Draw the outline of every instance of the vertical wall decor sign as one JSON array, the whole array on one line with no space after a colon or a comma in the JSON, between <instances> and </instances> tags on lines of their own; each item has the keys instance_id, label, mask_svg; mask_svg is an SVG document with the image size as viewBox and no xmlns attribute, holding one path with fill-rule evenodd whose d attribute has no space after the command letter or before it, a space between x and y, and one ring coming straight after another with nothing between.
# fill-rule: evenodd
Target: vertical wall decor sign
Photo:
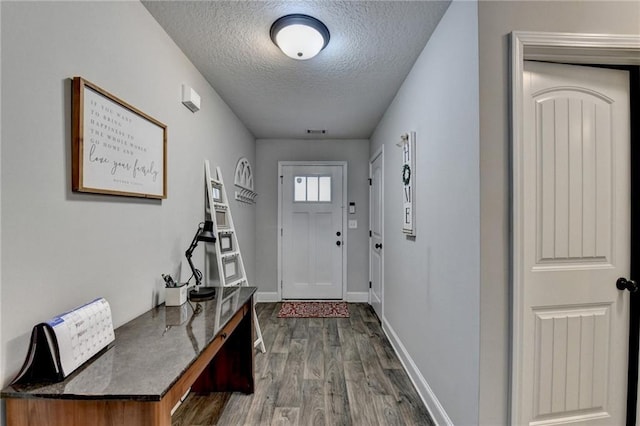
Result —
<instances>
[{"instance_id":1,"label":"vertical wall decor sign","mask_svg":"<svg viewBox=\"0 0 640 426\"><path fill-rule=\"evenodd\" d=\"M402 202L403 206L402 215L403 224L402 229L403 233L412 236L416 236L415 208L415 132L407 132L401 136L401 141L399 145L402 149Z\"/></svg>"},{"instance_id":2,"label":"vertical wall decor sign","mask_svg":"<svg viewBox=\"0 0 640 426\"><path fill-rule=\"evenodd\" d=\"M73 81L72 108L72 191L161 199L167 196L166 152L167 136L167 126L97 86L80 77L75 77Z\"/></svg>"}]
</instances>

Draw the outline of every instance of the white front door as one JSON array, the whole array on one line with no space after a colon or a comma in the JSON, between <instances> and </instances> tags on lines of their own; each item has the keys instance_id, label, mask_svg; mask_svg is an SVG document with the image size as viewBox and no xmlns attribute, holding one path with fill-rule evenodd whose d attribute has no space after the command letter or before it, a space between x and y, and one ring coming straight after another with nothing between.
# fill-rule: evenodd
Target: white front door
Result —
<instances>
[{"instance_id":1,"label":"white front door","mask_svg":"<svg viewBox=\"0 0 640 426\"><path fill-rule=\"evenodd\" d=\"M282 198L281 215L282 228L281 232L282 250L281 259L282 299L343 299L343 253L345 246L343 200L343 165L281 165L281 194Z\"/></svg>"},{"instance_id":2,"label":"white front door","mask_svg":"<svg viewBox=\"0 0 640 426\"><path fill-rule=\"evenodd\" d=\"M369 241L370 245L369 249L370 257L370 287L369 302L381 321L383 317L383 299L384 289L383 282L384 278L383 269L383 215L384 211L383 182L383 163L384 151L381 149L370 161L370 237Z\"/></svg>"},{"instance_id":3,"label":"white front door","mask_svg":"<svg viewBox=\"0 0 640 426\"><path fill-rule=\"evenodd\" d=\"M514 353L518 388L514 389L516 422L525 425L549 425L573 423L592 425L620 425L625 424L628 346L629 292L616 289L616 278L629 276L630 260L629 77L625 71L546 63L525 62L523 80L524 105L523 144L520 148L521 158L515 159L522 180L515 183L515 191L522 191L520 213L522 228L513 230L521 235L522 246L513 248L522 270L514 279L520 299L515 302Z\"/></svg>"}]
</instances>

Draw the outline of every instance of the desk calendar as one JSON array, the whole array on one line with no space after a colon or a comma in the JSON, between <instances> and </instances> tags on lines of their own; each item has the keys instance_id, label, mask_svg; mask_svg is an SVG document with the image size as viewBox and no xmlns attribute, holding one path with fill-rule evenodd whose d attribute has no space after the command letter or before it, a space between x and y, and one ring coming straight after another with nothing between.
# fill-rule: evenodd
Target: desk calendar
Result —
<instances>
[{"instance_id":1,"label":"desk calendar","mask_svg":"<svg viewBox=\"0 0 640 426\"><path fill-rule=\"evenodd\" d=\"M24 364L13 383L19 383L37 380L45 380L58 381L62 380L103 349L113 342L115 338L110 307L107 301L103 298L99 298L91 302L59 315L35 326L32 332L29 350Z\"/></svg>"}]
</instances>

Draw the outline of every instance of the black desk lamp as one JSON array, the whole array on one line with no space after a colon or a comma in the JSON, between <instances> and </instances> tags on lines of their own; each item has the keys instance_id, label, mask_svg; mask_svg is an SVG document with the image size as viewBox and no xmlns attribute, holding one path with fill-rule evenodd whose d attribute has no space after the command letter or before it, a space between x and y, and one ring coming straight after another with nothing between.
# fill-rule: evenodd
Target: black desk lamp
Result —
<instances>
[{"instance_id":1,"label":"black desk lamp","mask_svg":"<svg viewBox=\"0 0 640 426\"><path fill-rule=\"evenodd\" d=\"M212 221L205 221L204 223L200 223L192 241L190 246L185 253L187 259L193 275L192 276L196 279L195 288L189 292L189 299L193 301L200 301L209 300L215 297L216 289L215 287L207 287L201 286L202 274L198 269L196 269L191 259L193 251L194 251L200 241L214 243L216 242L216 237L213 231L213 225Z\"/></svg>"}]
</instances>

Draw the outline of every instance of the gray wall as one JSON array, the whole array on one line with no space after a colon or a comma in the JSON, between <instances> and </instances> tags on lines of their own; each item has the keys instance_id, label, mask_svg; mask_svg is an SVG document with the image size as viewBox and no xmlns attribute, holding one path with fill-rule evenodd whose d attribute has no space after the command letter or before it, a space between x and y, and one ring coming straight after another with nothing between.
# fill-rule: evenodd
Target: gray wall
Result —
<instances>
[{"instance_id":1,"label":"gray wall","mask_svg":"<svg viewBox=\"0 0 640 426\"><path fill-rule=\"evenodd\" d=\"M481 305L480 424L508 424L509 345L510 299L509 276L509 225L510 221L509 208L510 181L509 92L508 34L512 31L541 31L616 34L640 34L640 2L526 2L480 1L478 6L480 105L480 142L481 240Z\"/></svg>"},{"instance_id":2,"label":"gray wall","mask_svg":"<svg viewBox=\"0 0 640 426\"><path fill-rule=\"evenodd\" d=\"M255 139L139 2L1 2L2 75L1 232L2 259L0 375L5 386L23 362L32 325L101 295L110 302L115 327L133 318L165 299L160 273L176 274L198 223L203 220L203 159L222 166L225 182L232 182L236 161L244 155L255 165ZM70 77L80 75L168 125L168 199L161 201L72 193L70 187ZM254 277L255 207L240 206L231 204L250 280ZM190 84L202 97L202 110L194 115L180 103L182 83ZM201 247L195 257L200 265L204 264Z\"/></svg>"},{"instance_id":3,"label":"gray wall","mask_svg":"<svg viewBox=\"0 0 640 426\"><path fill-rule=\"evenodd\" d=\"M256 143L256 157L258 161L255 167L256 176L255 185L258 194L256 208L256 252L261 254L256 259L256 284L261 292L270 293L277 292L277 229L278 207L278 161L348 161L348 201L356 203L356 215L348 215L348 219L358 219L358 229L347 229L348 244L347 249L347 292L368 292L369 271L368 266L368 163L369 154L368 140L282 140L258 139Z\"/></svg>"},{"instance_id":4,"label":"gray wall","mask_svg":"<svg viewBox=\"0 0 640 426\"><path fill-rule=\"evenodd\" d=\"M431 389L454 424L464 425L476 424L478 419L479 297L479 163L477 6L475 2L453 1L372 136L371 154L385 144L385 216L384 326L393 330L421 375ZM416 214L417 236L414 242L406 238L401 231L401 149L395 146L402 132L416 130Z\"/></svg>"}]
</instances>

